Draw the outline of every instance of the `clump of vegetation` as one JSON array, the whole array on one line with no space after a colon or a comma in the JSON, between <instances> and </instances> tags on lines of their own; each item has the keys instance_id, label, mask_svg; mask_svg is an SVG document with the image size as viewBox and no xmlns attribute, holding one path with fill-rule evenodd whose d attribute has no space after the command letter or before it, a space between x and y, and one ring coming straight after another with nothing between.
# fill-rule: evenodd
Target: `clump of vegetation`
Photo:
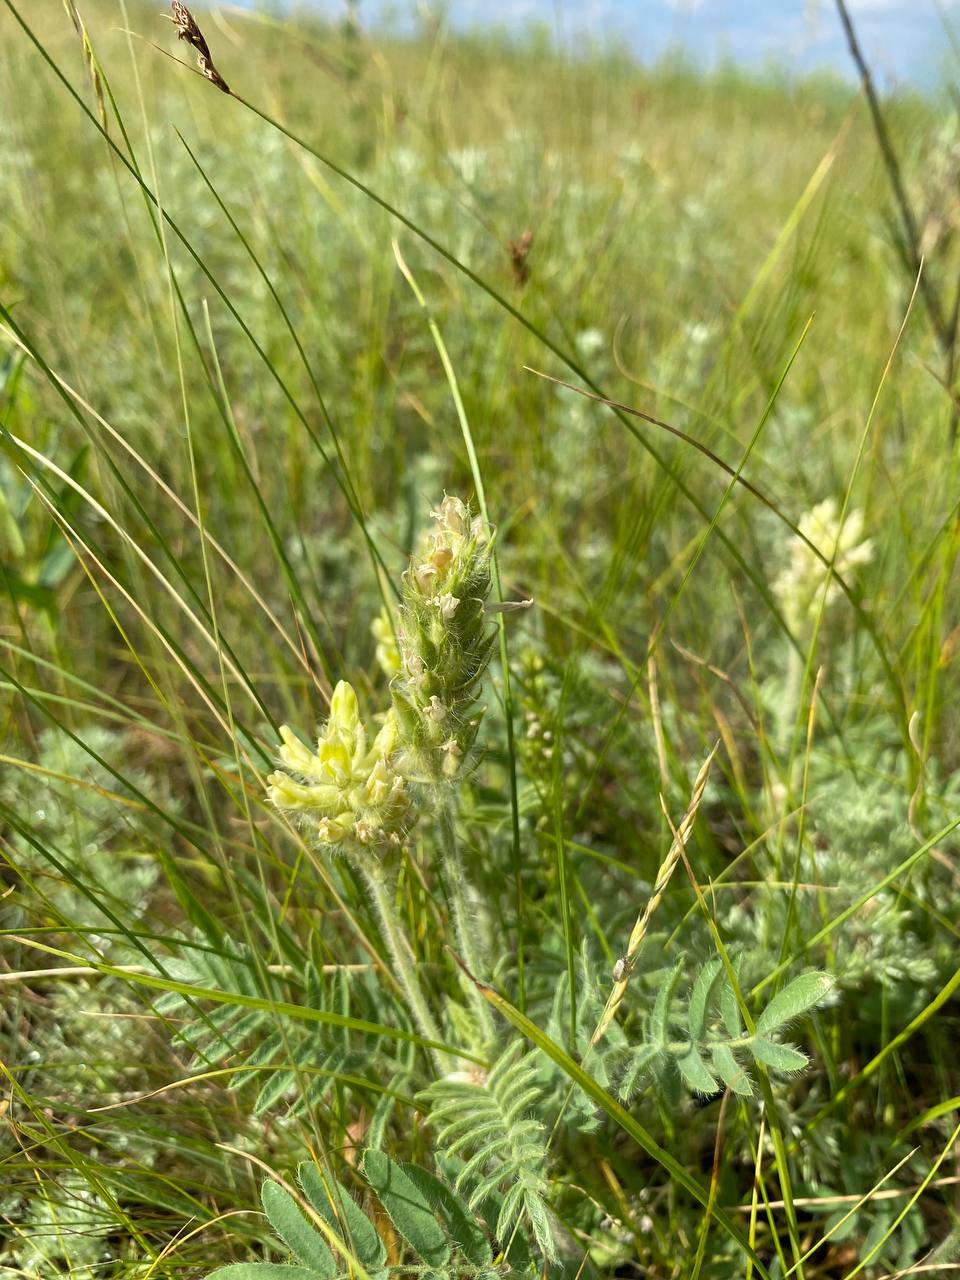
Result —
<instances>
[{"instance_id":1,"label":"clump of vegetation","mask_svg":"<svg viewBox=\"0 0 960 1280\"><path fill-rule=\"evenodd\" d=\"M0 587L0 699L7 731L0 769L0 1162L0 1272L103 1280L670 1276L875 1280L956 1265L958 805L955 369L957 107L904 94L859 105L846 82L638 66L616 50L565 60L538 42L454 38L439 24L406 41L367 34L353 5L344 25L172 8L169 28L139 0L33 7L0 5Z\"/></svg>"}]
</instances>

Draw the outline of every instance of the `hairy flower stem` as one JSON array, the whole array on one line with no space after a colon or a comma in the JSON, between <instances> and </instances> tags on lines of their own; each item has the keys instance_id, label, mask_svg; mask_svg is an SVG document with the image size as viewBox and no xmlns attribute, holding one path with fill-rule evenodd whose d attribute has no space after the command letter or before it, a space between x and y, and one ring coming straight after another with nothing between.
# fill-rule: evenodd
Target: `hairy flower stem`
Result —
<instances>
[{"instance_id":1,"label":"hairy flower stem","mask_svg":"<svg viewBox=\"0 0 960 1280\"><path fill-rule=\"evenodd\" d=\"M444 797L439 800L438 818L440 833L440 845L444 855L443 869L445 886L452 909L455 929L460 954L469 971L479 978L487 977L487 964L477 945L477 930L470 916L466 895L466 880L456 832L454 806L450 798ZM488 1003L470 980L464 976L464 983L473 1006L484 1043L492 1043L495 1038L495 1027Z\"/></svg>"},{"instance_id":2,"label":"hairy flower stem","mask_svg":"<svg viewBox=\"0 0 960 1280\"><path fill-rule=\"evenodd\" d=\"M395 974L405 994L419 1031L425 1038L435 1042L443 1038L428 1006L421 987L410 947L397 919L387 878L382 868L378 865L362 870L378 913L384 937L395 967ZM450 1070L450 1058L434 1047L431 1051L438 1071L442 1074Z\"/></svg>"}]
</instances>

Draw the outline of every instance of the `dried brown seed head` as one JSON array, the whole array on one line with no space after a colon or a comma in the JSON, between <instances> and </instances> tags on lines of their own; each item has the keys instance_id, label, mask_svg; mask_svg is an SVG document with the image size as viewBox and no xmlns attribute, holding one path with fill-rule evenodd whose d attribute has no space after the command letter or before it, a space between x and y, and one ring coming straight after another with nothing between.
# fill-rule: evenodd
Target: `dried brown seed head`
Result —
<instances>
[{"instance_id":1,"label":"dried brown seed head","mask_svg":"<svg viewBox=\"0 0 960 1280\"><path fill-rule=\"evenodd\" d=\"M201 74L224 92L229 94L231 90L216 68L210 53L209 47L198 25L190 12L180 0L172 0L173 20L177 28L178 39L184 40L194 48L197 53L197 59Z\"/></svg>"},{"instance_id":2,"label":"dried brown seed head","mask_svg":"<svg viewBox=\"0 0 960 1280\"><path fill-rule=\"evenodd\" d=\"M172 0L173 19L178 29L178 38L186 41L209 60L210 56L209 48L198 25L189 10L178 0Z\"/></svg>"},{"instance_id":3,"label":"dried brown seed head","mask_svg":"<svg viewBox=\"0 0 960 1280\"><path fill-rule=\"evenodd\" d=\"M530 270L528 258L533 242L533 232L527 229L518 237L509 242L509 250L515 282L520 287L525 286L530 277Z\"/></svg>"}]
</instances>

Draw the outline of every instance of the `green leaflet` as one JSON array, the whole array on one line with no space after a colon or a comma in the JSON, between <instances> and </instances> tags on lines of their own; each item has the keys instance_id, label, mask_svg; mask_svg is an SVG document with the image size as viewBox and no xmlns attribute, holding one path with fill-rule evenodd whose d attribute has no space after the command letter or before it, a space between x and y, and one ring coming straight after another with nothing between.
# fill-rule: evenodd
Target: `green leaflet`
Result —
<instances>
[{"instance_id":1,"label":"green leaflet","mask_svg":"<svg viewBox=\"0 0 960 1280\"><path fill-rule=\"evenodd\" d=\"M432 1266L441 1266L450 1258L450 1247L446 1235L438 1223L428 1202L421 1191L400 1165L380 1151L368 1149L363 1158L361 1169L397 1230L423 1260Z\"/></svg>"},{"instance_id":2,"label":"green leaflet","mask_svg":"<svg viewBox=\"0 0 960 1280\"><path fill-rule=\"evenodd\" d=\"M461 1251L468 1262L479 1267L489 1266L492 1261L493 1253L485 1231L461 1200L439 1179L432 1174L414 1165L406 1163L401 1167L427 1203L432 1204L441 1217L454 1243Z\"/></svg>"},{"instance_id":3,"label":"green leaflet","mask_svg":"<svg viewBox=\"0 0 960 1280\"><path fill-rule=\"evenodd\" d=\"M757 1060L776 1072L791 1073L804 1069L808 1064L807 1056L793 1047L769 1040L761 1036L755 1036L748 1043L749 1050Z\"/></svg>"},{"instance_id":4,"label":"green leaflet","mask_svg":"<svg viewBox=\"0 0 960 1280\"><path fill-rule=\"evenodd\" d=\"M752 1097L754 1092L749 1075L746 1070L737 1060L728 1045L721 1043L713 1046L711 1053L712 1064L723 1083L739 1096Z\"/></svg>"},{"instance_id":5,"label":"green leaflet","mask_svg":"<svg viewBox=\"0 0 960 1280\"><path fill-rule=\"evenodd\" d=\"M717 985L723 974L723 963L721 957L715 956L700 970L691 993L688 1008L688 1029L692 1041L699 1042L705 1034L709 1009Z\"/></svg>"},{"instance_id":6,"label":"green leaflet","mask_svg":"<svg viewBox=\"0 0 960 1280\"><path fill-rule=\"evenodd\" d=\"M718 1088L718 1082L707 1068L698 1048L695 1044L691 1044L686 1053L677 1058L677 1066L684 1081L691 1090L697 1093L708 1095L716 1092Z\"/></svg>"},{"instance_id":7,"label":"green leaflet","mask_svg":"<svg viewBox=\"0 0 960 1280\"><path fill-rule=\"evenodd\" d=\"M727 1034L732 1038L740 1037L742 1030L742 1024L741 1015L736 996L732 986L729 981L725 981L721 988L719 1004L722 1021Z\"/></svg>"},{"instance_id":8,"label":"green leaflet","mask_svg":"<svg viewBox=\"0 0 960 1280\"><path fill-rule=\"evenodd\" d=\"M327 1280L332 1280L337 1270L336 1262L320 1232L308 1223L296 1202L289 1192L277 1182L266 1180L261 1189L261 1200L269 1222L278 1236L303 1264Z\"/></svg>"},{"instance_id":9,"label":"green leaflet","mask_svg":"<svg viewBox=\"0 0 960 1280\"><path fill-rule=\"evenodd\" d=\"M764 1036L776 1031L822 1002L829 994L835 985L831 975L817 971L810 971L794 979L773 998L757 1019L757 1032Z\"/></svg>"},{"instance_id":10,"label":"green leaflet","mask_svg":"<svg viewBox=\"0 0 960 1280\"><path fill-rule=\"evenodd\" d=\"M312 1162L303 1162L299 1169L299 1181L309 1204L345 1245L332 1251L322 1230L315 1226L287 1188L270 1178L261 1187L261 1198L267 1219L280 1242L289 1250L297 1262L230 1264L209 1274L205 1280L332 1280L347 1273L360 1275L361 1280L388 1280L387 1249L373 1222L336 1179L326 1179ZM402 1166L375 1148L365 1151L360 1170L412 1254L408 1267L425 1279L448 1280L481 1272L493 1265L493 1251L484 1228L455 1193L433 1175L412 1165ZM501 1218L508 1207L507 1200L497 1200L497 1212Z\"/></svg>"},{"instance_id":11,"label":"green leaflet","mask_svg":"<svg viewBox=\"0 0 960 1280\"><path fill-rule=\"evenodd\" d=\"M298 1174L301 1187L308 1201L316 1211L345 1241L348 1251L354 1255L373 1280L386 1276L386 1247L370 1220L340 1183L331 1176L326 1182L314 1164L308 1161L300 1164Z\"/></svg>"},{"instance_id":12,"label":"green leaflet","mask_svg":"<svg viewBox=\"0 0 960 1280\"><path fill-rule=\"evenodd\" d=\"M663 1045L669 1038L669 1018L673 1000L680 983L684 967L684 959L680 958L660 988L648 1023L648 1038L655 1043Z\"/></svg>"}]
</instances>

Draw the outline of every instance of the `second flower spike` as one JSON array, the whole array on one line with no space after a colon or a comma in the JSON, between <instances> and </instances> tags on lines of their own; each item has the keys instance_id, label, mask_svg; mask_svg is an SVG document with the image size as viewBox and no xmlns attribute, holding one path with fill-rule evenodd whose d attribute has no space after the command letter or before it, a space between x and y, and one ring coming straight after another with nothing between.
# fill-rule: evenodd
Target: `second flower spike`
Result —
<instances>
[{"instance_id":1,"label":"second flower spike","mask_svg":"<svg viewBox=\"0 0 960 1280\"><path fill-rule=\"evenodd\" d=\"M413 774L428 783L455 779L476 737L483 711L476 705L480 684L490 658L494 635L486 626L485 607L491 586L490 549L483 523L460 498L445 496L439 507L430 513L435 525L420 556L415 557L405 575L398 639L400 670L392 682L392 693L400 730Z\"/></svg>"}]
</instances>

